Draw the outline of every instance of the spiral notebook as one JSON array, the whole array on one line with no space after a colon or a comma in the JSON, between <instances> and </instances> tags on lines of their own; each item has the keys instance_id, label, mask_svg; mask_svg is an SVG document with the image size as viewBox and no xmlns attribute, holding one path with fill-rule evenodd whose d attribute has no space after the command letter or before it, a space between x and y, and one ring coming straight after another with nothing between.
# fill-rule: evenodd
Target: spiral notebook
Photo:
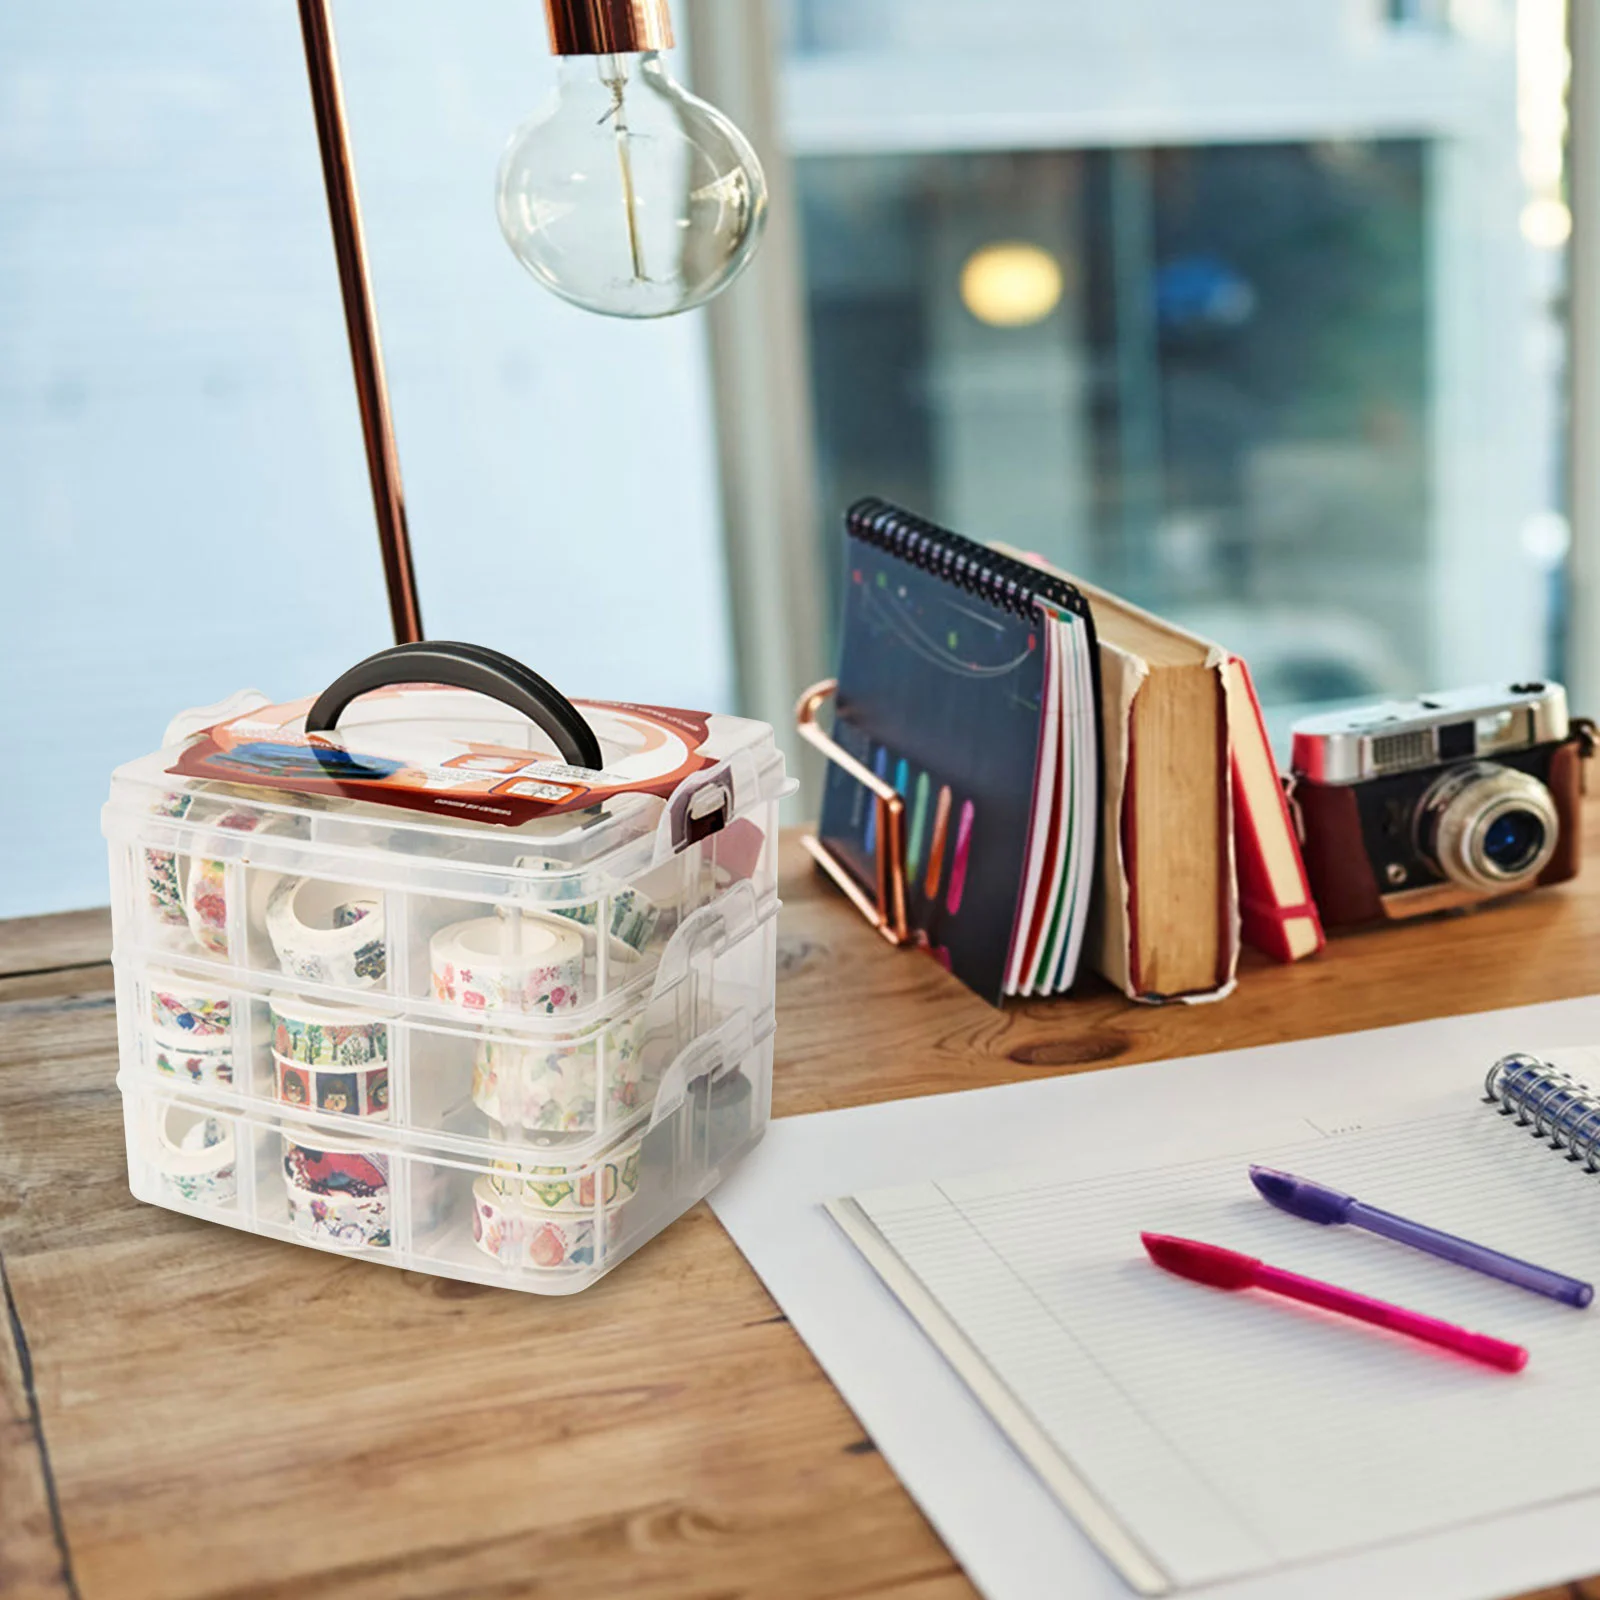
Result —
<instances>
[{"instance_id":1,"label":"spiral notebook","mask_svg":"<svg viewBox=\"0 0 1600 1600\"><path fill-rule=\"evenodd\" d=\"M1600 1081L1600 1050L1508 1058L1490 1075L1491 1106L1483 1105L1483 1080L1378 1123L1300 1121L1201 1158L1074 1179L1055 1169L1004 1171L860 1194L828 1209L1062 1506L1139 1593L1157 1594L1272 1572L1600 1492L1600 1450L1586 1421L1600 1411L1600 1311L1581 1312L1353 1229L1310 1225L1261 1202L1245 1175L1253 1160L1332 1184L1364 1200L1600 1283L1600 1100L1582 1084ZM1527 1345L1532 1359L1512 1378L1392 1335L1252 1294L1229 1294L1176 1279L1146 1262L1137 1240L1142 1228L1201 1238Z\"/></svg>"},{"instance_id":2,"label":"spiral notebook","mask_svg":"<svg viewBox=\"0 0 1600 1600\"><path fill-rule=\"evenodd\" d=\"M852 505L846 519L846 578L834 739L898 790L906 802L905 863L908 923L919 941L975 991L996 1002L1004 995L1052 994L1070 988L1077 971L1096 873L1100 794L1098 657L1090 608L1075 586L876 499ZM829 768L819 830L823 841L865 886L875 881L876 821L870 794L841 767Z\"/></svg>"}]
</instances>

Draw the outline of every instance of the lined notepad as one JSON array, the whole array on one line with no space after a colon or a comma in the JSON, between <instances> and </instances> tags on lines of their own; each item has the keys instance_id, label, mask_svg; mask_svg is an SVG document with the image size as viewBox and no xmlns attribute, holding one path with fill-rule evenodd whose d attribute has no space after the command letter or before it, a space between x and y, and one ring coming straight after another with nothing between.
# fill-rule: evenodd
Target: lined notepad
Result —
<instances>
[{"instance_id":1,"label":"lined notepad","mask_svg":"<svg viewBox=\"0 0 1600 1600\"><path fill-rule=\"evenodd\" d=\"M1578 1312L1357 1230L1308 1224L1269 1207L1250 1187L1245 1167L1255 1160L1333 1184L1371 1202L1600 1283L1600 1178L1557 1158L1478 1101L1471 1064L1464 1064L1462 1092L1380 1127L1296 1125L1209 1159L1075 1182L1053 1171L1003 1172L862 1194L829 1208L1064 1505L1136 1588L1150 1594L1256 1573L1600 1489L1600 1311ZM1274 1297L1213 1291L1155 1269L1138 1244L1141 1229L1195 1236L1528 1345L1532 1361L1514 1378ZM1550 1056L1592 1082L1600 1079L1600 1053L1563 1051Z\"/></svg>"}]
</instances>

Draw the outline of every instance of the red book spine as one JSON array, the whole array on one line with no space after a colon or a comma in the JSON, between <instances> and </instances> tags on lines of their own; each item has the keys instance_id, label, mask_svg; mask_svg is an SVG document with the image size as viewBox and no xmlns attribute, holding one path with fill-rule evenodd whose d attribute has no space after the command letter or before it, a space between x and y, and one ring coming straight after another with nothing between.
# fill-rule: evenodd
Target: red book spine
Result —
<instances>
[{"instance_id":1,"label":"red book spine","mask_svg":"<svg viewBox=\"0 0 1600 1600\"><path fill-rule=\"evenodd\" d=\"M1288 805L1273 756L1255 690L1244 661L1232 656L1228 664L1234 687L1230 695L1229 717L1234 785L1235 841L1242 936L1245 942L1279 962L1292 962L1323 948L1325 937L1311 892ZM1275 855L1279 872L1272 870Z\"/></svg>"}]
</instances>

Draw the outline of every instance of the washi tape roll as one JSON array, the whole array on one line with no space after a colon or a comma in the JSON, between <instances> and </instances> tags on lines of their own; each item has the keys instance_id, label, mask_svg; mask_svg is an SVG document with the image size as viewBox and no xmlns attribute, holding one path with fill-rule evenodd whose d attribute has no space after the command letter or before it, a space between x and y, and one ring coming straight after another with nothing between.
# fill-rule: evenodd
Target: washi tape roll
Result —
<instances>
[{"instance_id":1,"label":"washi tape roll","mask_svg":"<svg viewBox=\"0 0 1600 1600\"><path fill-rule=\"evenodd\" d=\"M437 999L473 1013L513 1012L549 1015L574 1009L580 1004L584 965L584 940L578 928L559 918L519 912L505 917L489 916L456 923L439 930L429 943L433 992Z\"/></svg>"},{"instance_id":2,"label":"washi tape roll","mask_svg":"<svg viewBox=\"0 0 1600 1600\"><path fill-rule=\"evenodd\" d=\"M171 927L186 927L188 920L183 894L184 879L187 871L187 860L173 851L146 849L143 858L145 892L149 906L158 921ZM181 819L189 815L196 799L192 793L179 791L163 795L150 808L151 816Z\"/></svg>"},{"instance_id":3,"label":"washi tape roll","mask_svg":"<svg viewBox=\"0 0 1600 1600\"><path fill-rule=\"evenodd\" d=\"M561 911L562 902L587 902L590 908L588 921L593 922L593 900L595 888L591 875L581 870L574 870L570 863L549 856L524 854L515 858L514 865L519 870L537 875L537 883L524 889L529 897L552 911Z\"/></svg>"},{"instance_id":4,"label":"washi tape roll","mask_svg":"<svg viewBox=\"0 0 1600 1600\"><path fill-rule=\"evenodd\" d=\"M640 1142L636 1141L600 1158L566 1164L553 1161L496 1161L487 1180L492 1191L504 1198L521 1200L526 1209L536 1214L592 1211L597 1202L608 1210L625 1203L637 1193L640 1170ZM536 1150L542 1144L553 1156L573 1141L554 1136L529 1141Z\"/></svg>"},{"instance_id":5,"label":"washi tape roll","mask_svg":"<svg viewBox=\"0 0 1600 1600\"><path fill-rule=\"evenodd\" d=\"M237 1165L234 1123L229 1119L167 1102L151 1108L149 1158L159 1175L161 1187L169 1195L191 1205L231 1205L237 1197Z\"/></svg>"},{"instance_id":6,"label":"washi tape roll","mask_svg":"<svg viewBox=\"0 0 1600 1600\"><path fill-rule=\"evenodd\" d=\"M157 1034L165 1040L188 1042L205 1049L213 1049L230 1040L232 1032L232 1008L230 999L212 991L189 988L177 979L163 974L148 979L149 1018Z\"/></svg>"},{"instance_id":7,"label":"washi tape roll","mask_svg":"<svg viewBox=\"0 0 1600 1600\"><path fill-rule=\"evenodd\" d=\"M390 1180L389 1158L386 1152L371 1146L346 1146L331 1148L292 1139L286 1136L284 1140L284 1178L287 1186L309 1194L338 1195L366 1198L387 1194Z\"/></svg>"},{"instance_id":8,"label":"washi tape roll","mask_svg":"<svg viewBox=\"0 0 1600 1600\"><path fill-rule=\"evenodd\" d=\"M661 921L662 908L640 890L628 888L618 891L611 897L610 934L631 949L641 953L647 948ZM551 906L553 913L565 917L587 927L593 927L597 919L597 902L591 899L571 907Z\"/></svg>"},{"instance_id":9,"label":"washi tape roll","mask_svg":"<svg viewBox=\"0 0 1600 1600\"><path fill-rule=\"evenodd\" d=\"M573 873L567 863L546 856L521 855L514 862L518 869L539 874L548 881L539 884L539 902L550 912L591 929L597 924L600 893L591 878L582 873ZM650 895L637 887L625 887L610 895L609 932L635 952L644 952L661 923L662 909Z\"/></svg>"},{"instance_id":10,"label":"washi tape roll","mask_svg":"<svg viewBox=\"0 0 1600 1600\"><path fill-rule=\"evenodd\" d=\"M232 1088L234 1080L233 1050L230 1042L225 1039L209 1047L202 1041L193 1039L170 1040L153 1033L144 1040L148 1064L155 1073L192 1085Z\"/></svg>"},{"instance_id":11,"label":"washi tape roll","mask_svg":"<svg viewBox=\"0 0 1600 1600\"><path fill-rule=\"evenodd\" d=\"M197 942L208 952L226 958L229 954L229 907L242 895L247 896L246 918L259 922L281 877L235 860L197 854L189 860L184 885L184 903L189 927ZM208 820L208 826L243 836L255 833L281 831L287 824L283 819L246 809L229 809Z\"/></svg>"},{"instance_id":12,"label":"washi tape roll","mask_svg":"<svg viewBox=\"0 0 1600 1600\"><path fill-rule=\"evenodd\" d=\"M387 1121L390 1114L388 1067L385 1061L362 1068L309 1065L286 1058L273 1051L277 1099L284 1104L330 1114Z\"/></svg>"},{"instance_id":13,"label":"washi tape roll","mask_svg":"<svg viewBox=\"0 0 1600 1600\"><path fill-rule=\"evenodd\" d=\"M626 1209L621 1205L601 1212L598 1227L594 1215L551 1216L529 1211L520 1201L497 1194L486 1177L477 1179L473 1187L473 1234L477 1248L506 1265L543 1270L591 1267L605 1250L616 1243L622 1233Z\"/></svg>"},{"instance_id":14,"label":"washi tape roll","mask_svg":"<svg viewBox=\"0 0 1600 1600\"><path fill-rule=\"evenodd\" d=\"M274 1055L288 1061L318 1067L363 1068L389 1059L389 1023L354 1008L321 1006L282 994L268 996Z\"/></svg>"},{"instance_id":15,"label":"washi tape roll","mask_svg":"<svg viewBox=\"0 0 1600 1600\"><path fill-rule=\"evenodd\" d=\"M391 1211L388 1193L370 1197L306 1192L290 1186L288 1190L291 1226L296 1237L308 1243L325 1244L341 1248L388 1248L391 1243Z\"/></svg>"},{"instance_id":16,"label":"washi tape roll","mask_svg":"<svg viewBox=\"0 0 1600 1600\"><path fill-rule=\"evenodd\" d=\"M282 970L300 980L369 989L384 982L387 963L382 897L374 891L321 879L291 878L280 881L272 891L265 910L268 935Z\"/></svg>"},{"instance_id":17,"label":"washi tape roll","mask_svg":"<svg viewBox=\"0 0 1600 1600\"><path fill-rule=\"evenodd\" d=\"M472 1100L484 1113L499 1124L555 1132L594 1132L602 1109L607 1125L623 1121L641 1105L644 1092L643 1014L636 1014L608 1026L601 1034L573 1043L557 1041L524 1046L497 1039L482 1039L475 1052Z\"/></svg>"}]
</instances>

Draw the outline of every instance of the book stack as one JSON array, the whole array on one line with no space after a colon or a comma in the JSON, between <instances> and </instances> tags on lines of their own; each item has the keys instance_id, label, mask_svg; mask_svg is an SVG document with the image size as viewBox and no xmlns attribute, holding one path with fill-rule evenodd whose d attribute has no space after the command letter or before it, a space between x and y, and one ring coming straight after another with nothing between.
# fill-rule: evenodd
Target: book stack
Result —
<instances>
[{"instance_id":1,"label":"book stack","mask_svg":"<svg viewBox=\"0 0 1600 1600\"><path fill-rule=\"evenodd\" d=\"M835 740L904 797L910 817L906 870L910 935L987 998L1059 992L1073 985L1079 956L1132 998L1148 1001L1218 997L1233 988L1241 940L1284 962L1315 952L1324 940L1246 663L1224 649L1022 551L978 544L877 500L851 508ZM874 808L849 771L830 767L819 830L822 849L864 884L875 878Z\"/></svg>"}]
</instances>

